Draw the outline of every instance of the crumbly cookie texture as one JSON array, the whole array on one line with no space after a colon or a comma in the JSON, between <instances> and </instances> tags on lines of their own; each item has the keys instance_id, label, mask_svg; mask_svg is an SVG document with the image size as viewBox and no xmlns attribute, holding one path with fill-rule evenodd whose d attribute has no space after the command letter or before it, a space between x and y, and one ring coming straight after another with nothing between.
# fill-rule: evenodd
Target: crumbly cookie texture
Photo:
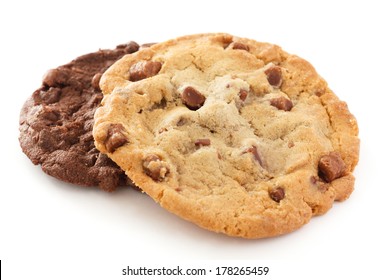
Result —
<instances>
[{"instance_id":1,"label":"crumbly cookie texture","mask_svg":"<svg viewBox=\"0 0 390 280\"><path fill-rule=\"evenodd\" d=\"M183 37L154 45L135 54L125 56L106 71L101 80L100 85L105 96L101 106L96 112L93 132L97 148L116 162L134 182L164 208L204 228L229 235L250 238L259 238L280 235L297 229L309 221L312 216L325 213L332 205L335 200L341 201L347 199L353 190L354 180L352 172L358 161L359 149L358 128L356 120L348 110L346 103L340 101L310 64L301 58L287 53L278 46L223 34L201 34Z\"/></svg>"}]
</instances>

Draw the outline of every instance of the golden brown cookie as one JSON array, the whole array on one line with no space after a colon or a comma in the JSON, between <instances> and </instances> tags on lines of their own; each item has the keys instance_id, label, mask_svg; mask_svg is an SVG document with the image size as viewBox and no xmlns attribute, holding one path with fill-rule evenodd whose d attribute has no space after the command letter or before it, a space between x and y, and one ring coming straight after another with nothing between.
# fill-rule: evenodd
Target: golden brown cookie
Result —
<instances>
[{"instance_id":1,"label":"golden brown cookie","mask_svg":"<svg viewBox=\"0 0 390 280\"><path fill-rule=\"evenodd\" d=\"M102 78L100 85L105 96L101 107L96 112L93 134L97 148L116 162L136 184L166 209L209 230L247 238L260 238L278 235L293 231L308 222L312 216L325 213L332 205L335 200L343 201L352 193L354 182L353 170L358 161L359 148L358 129L356 121L344 102L340 101L310 64L301 58L287 53L278 46L223 34L202 34L183 37L154 45L147 49L125 56L106 71Z\"/></svg>"}]
</instances>

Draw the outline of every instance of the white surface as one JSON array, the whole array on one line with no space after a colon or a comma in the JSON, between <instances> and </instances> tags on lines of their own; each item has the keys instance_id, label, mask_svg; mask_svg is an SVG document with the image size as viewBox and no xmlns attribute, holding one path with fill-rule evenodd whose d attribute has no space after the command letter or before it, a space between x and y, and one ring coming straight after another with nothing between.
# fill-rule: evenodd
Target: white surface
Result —
<instances>
[{"instance_id":1,"label":"white surface","mask_svg":"<svg viewBox=\"0 0 390 280\"><path fill-rule=\"evenodd\" d=\"M383 255L389 252L389 220L388 199L390 195L388 130L390 93L389 88L389 52L388 27L390 23L386 1L326 1L242 1L235 1L136 1L47 1L2 1L0 5L1 43L0 47L1 115L0 258L2 262L2 274L7 279L120 279L121 268L136 262L151 266L166 262L177 264L199 260L262 260L263 264L274 263L275 275L322 279L340 276L378 276L376 280L390 274ZM23 154L18 143L18 121L19 111L24 101L40 84L41 78L46 70L61 65L82 54L133 40L142 43L161 41L185 34L217 31L226 32L236 35L279 44L286 50L309 60L341 99L346 101L359 122L361 143L361 159L355 171L356 181L355 190L349 200L336 204L326 215L314 218L310 223L292 234L264 240L247 240L231 238L206 231L178 218L162 209L146 196L127 188L111 194L94 189L81 188L60 182L46 175Z\"/></svg>"}]
</instances>

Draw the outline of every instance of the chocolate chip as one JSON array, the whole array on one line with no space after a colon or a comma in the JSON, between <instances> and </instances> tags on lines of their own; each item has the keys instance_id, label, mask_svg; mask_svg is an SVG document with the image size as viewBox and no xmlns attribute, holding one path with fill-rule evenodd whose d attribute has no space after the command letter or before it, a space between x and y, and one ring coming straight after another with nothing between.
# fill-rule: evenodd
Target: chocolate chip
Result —
<instances>
[{"instance_id":1,"label":"chocolate chip","mask_svg":"<svg viewBox=\"0 0 390 280\"><path fill-rule=\"evenodd\" d=\"M243 101L245 101L248 95L248 92L246 90L242 89L240 89L239 94L238 94L240 99Z\"/></svg>"},{"instance_id":2,"label":"chocolate chip","mask_svg":"<svg viewBox=\"0 0 390 280\"><path fill-rule=\"evenodd\" d=\"M94 75L91 81L91 84L94 89L98 91L100 91L100 88L99 83L102 76L102 74L100 73L98 73Z\"/></svg>"},{"instance_id":3,"label":"chocolate chip","mask_svg":"<svg viewBox=\"0 0 390 280\"><path fill-rule=\"evenodd\" d=\"M248 152L252 153L252 154L257 162L263 167L263 165L262 160L257 150L256 146L253 146L249 148L245 151Z\"/></svg>"},{"instance_id":4,"label":"chocolate chip","mask_svg":"<svg viewBox=\"0 0 390 280\"><path fill-rule=\"evenodd\" d=\"M280 110L289 111L292 109L293 105L293 103L288 99L284 97L277 97L279 98L274 98L270 100L270 104Z\"/></svg>"},{"instance_id":5,"label":"chocolate chip","mask_svg":"<svg viewBox=\"0 0 390 280\"><path fill-rule=\"evenodd\" d=\"M194 88L189 86L184 89L181 95L182 102L190 109L192 110L196 110L200 108L204 103L206 99L201 93Z\"/></svg>"},{"instance_id":6,"label":"chocolate chip","mask_svg":"<svg viewBox=\"0 0 390 280\"><path fill-rule=\"evenodd\" d=\"M232 49L237 49L242 50L249 51L249 46L246 45L242 43L238 42L232 42L231 45Z\"/></svg>"},{"instance_id":7,"label":"chocolate chip","mask_svg":"<svg viewBox=\"0 0 390 280\"><path fill-rule=\"evenodd\" d=\"M346 168L345 164L340 155L338 152L332 152L327 155L322 156L319 161L318 166L318 171L320 178L327 182L330 182L334 180L343 176L346 169Z\"/></svg>"},{"instance_id":8,"label":"chocolate chip","mask_svg":"<svg viewBox=\"0 0 390 280\"><path fill-rule=\"evenodd\" d=\"M46 73L43 78L43 83L44 85L50 87L65 85L68 79L68 71L64 70L56 69L52 69L47 72Z\"/></svg>"},{"instance_id":9,"label":"chocolate chip","mask_svg":"<svg viewBox=\"0 0 390 280\"><path fill-rule=\"evenodd\" d=\"M131 66L130 71L130 76L129 80L134 82L137 81L154 76L160 72L162 65L160 62L148 61L141 61Z\"/></svg>"},{"instance_id":10,"label":"chocolate chip","mask_svg":"<svg viewBox=\"0 0 390 280\"><path fill-rule=\"evenodd\" d=\"M125 51L126 53L130 54L135 52L139 50L139 45L135 42L131 41L133 42L131 42L126 46Z\"/></svg>"},{"instance_id":11,"label":"chocolate chip","mask_svg":"<svg viewBox=\"0 0 390 280\"><path fill-rule=\"evenodd\" d=\"M132 41L131 41L126 44L122 44L117 46L118 49L124 49L125 52L131 54L129 53L133 53L139 50L140 47L136 42Z\"/></svg>"},{"instance_id":12,"label":"chocolate chip","mask_svg":"<svg viewBox=\"0 0 390 280\"><path fill-rule=\"evenodd\" d=\"M160 157L154 154L148 154L143 160L143 168L145 173L154 180L157 181L163 181L169 172L169 169L164 161L162 161Z\"/></svg>"},{"instance_id":13,"label":"chocolate chip","mask_svg":"<svg viewBox=\"0 0 390 280\"><path fill-rule=\"evenodd\" d=\"M279 203L285 196L285 192L283 188L279 187L276 188L271 190L269 190L269 196L270 196L272 200Z\"/></svg>"},{"instance_id":14,"label":"chocolate chip","mask_svg":"<svg viewBox=\"0 0 390 280\"><path fill-rule=\"evenodd\" d=\"M107 137L105 141L105 145L108 152L112 153L120 147L127 143L128 143L127 137L123 134L125 129L122 124L111 124L108 129L107 132Z\"/></svg>"},{"instance_id":15,"label":"chocolate chip","mask_svg":"<svg viewBox=\"0 0 390 280\"><path fill-rule=\"evenodd\" d=\"M208 146L212 143L211 142L210 139L197 139L195 142L195 144L197 147Z\"/></svg>"},{"instance_id":16,"label":"chocolate chip","mask_svg":"<svg viewBox=\"0 0 390 280\"><path fill-rule=\"evenodd\" d=\"M282 82L282 72L280 67L276 66L273 65L264 71L267 76L267 79L270 85L277 88L280 87L280 86Z\"/></svg>"}]
</instances>

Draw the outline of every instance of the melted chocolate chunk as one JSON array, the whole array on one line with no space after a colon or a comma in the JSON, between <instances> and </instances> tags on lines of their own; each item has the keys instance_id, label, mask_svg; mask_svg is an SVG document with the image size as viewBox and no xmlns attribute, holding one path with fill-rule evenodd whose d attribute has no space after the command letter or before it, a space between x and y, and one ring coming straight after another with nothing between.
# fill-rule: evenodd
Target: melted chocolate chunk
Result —
<instances>
[{"instance_id":1,"label":"melted chocolate chunk","mask_svg":"<svg viewBox=\"0 0 390 280\"><path fill-rule=\"evenodd\" d=\"M206 99L201 93L194 88L189 86L184 89L181 95L182 102L190 109L192 110L196 110L203 106L204 103Z\"/></svg>"},{"instance_id":2,"label":"melted chocolate chunk","mask_svg":"<svg viewBox=\"0 0 390 280\"><path fill-rule=\"evenodd\" d=\"M288 99L284 97L280 97L278 98L274 98L270 100L270 104L280 110L289 111L293 108L293 103Z\"/></svg>"},{"instance_id":3,"label":"melted chocolate chunk","mask_svg":"<svg viewBox=\"0 0 390 280\"><path fill-rule=\"evenodd\" d=\"M246 99L248 95L248 92L246 90L242 89L240 89L239 94L239 96L240 100L244 102Z\"/></svg>"},{"instance_id":4,"label":"melted chocolate chunk","mask_svg":"<svg viewBox=\"0 0 390 280\"><path fill-rule=\"evenodd\" d=\"M249 51L249 46L246 45L242 43L238 42L232 42L231 45L232 49L241 50Z\"/></svg>"},{"instance_id":5,"label":"melted chocolate chunk","mask_svg":"<svg viewBox=\"0 0 390 280\"><path fill-rule=\"evenodd\" d=\"M276 188L269 191L269 195L271 198L273 200L278 203L285 197L285 192L283 188L279 187Z\"/></svg>"},{"instance_id":6,"label":"melted chocolate chunk","mask_svg":"<svg viewBox=\"0 0 390 280\"><path fill-rule=\"evenodd\" d=\"M265 74L267 75L267 79L270 85L277 88L281 86L282 82L282 72L280 67L278 66L272 66L265 70Z\"/></svg>"},{"instance_id":7,"label":"melted chocolate chunk","mask_svg":"<svg viewBox=\"0 0 390 280\"><path fill-rule=\"evenodd\" d=\"M140 46L138 45L139 44L133 41L131 41L126 44L121 44L117 46L117 49L122 49L127 53L133 53L139 50Z\"/></svg>"},{"instance_id":8,"label":"melted chocolate chunk","mask_svg":"<svg viewBox=\"0 0 390 280\"><path fill-rule=\"evenodd\" d=\"M160 72L162 65L160 62L146 61L141 61L131 66L130 71L130 75L129 80L133 82L148 78L154 76Z\"/></svg>"},{"instance_id":9,"label":"melted chocolate chunk","mask_svg":"<svg viewBox=\"0 0 390 280\"><path fill-rule=\"evenodd\" d=\"M143 163L143 169L146 175L147 175L156 181L163 181L168 174L169 172L169 168L168 168L166 163L162 161L160 157L151 153L144 158Z\"/></svg>"},{"instance_id":10,"label":"melted chocolate chunk","mask_svg":"<svg viewBox=\"0 0 390 280\"><path fill-rule=\"evenodd\" d=\"M343 176L345 172L346 168L345 164L340 155L338 152L332 152L327 155L322 156L319 161L318 165L319 175L320 178L327 182L330 182L334 180Z\"/></svg>"},{"instance_id":11,"label":"melted chocolate chunk","mask_svg":"<svg viewBox=\"0 0 390 280\"><path fill-rule=\"evenodd\" d=\"M108 129L107 132L107 137L105 141L105 145L108 152L112 153L120 147L128 143L127 137L123 134L125 130L122 124L111 124Z\"/></svg>"}]
</instances>

